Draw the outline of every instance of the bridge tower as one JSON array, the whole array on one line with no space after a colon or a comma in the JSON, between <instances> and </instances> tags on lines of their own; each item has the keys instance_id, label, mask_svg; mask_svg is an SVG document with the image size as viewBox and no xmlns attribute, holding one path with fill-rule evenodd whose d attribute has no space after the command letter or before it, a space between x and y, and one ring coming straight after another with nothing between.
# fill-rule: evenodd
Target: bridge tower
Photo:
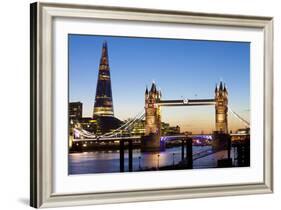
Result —
<instances>
[{"instance_id":1,"label":"bridge tower","mask_svg":"<svg viewBox=\"0 0 281 210\"><path fill-rule=\"evenodd\" d=\"M148 135L152 133L155 134L161 134L161 118L160 107L157 103L159 102L161 98L161 94L160 90L157 90L156 85L157 84L153 83L149 92L147 88L146 87L145 96L145 116L146 124L145 131L145 135Z\"/></svg>"},{"instance_id":2,"label":"bridge tower","mask_svg":"<svg viewBox=\"0 0 281 210\"><path fill-rule=\"evenodd\" d=\"M153 81L153 83L149 92L147 88L146 87L145 96L145 136L143 136L142 141L142 150L145 151L159 151L160 149L161 126L161 113L160 106L157 104L160 102L161 98L161 91L157 89L156 85Z\"/></svg>"},{"instance_id":3,"label":"bridge tower","mask_svg":"<svg viewBox=\"0 0 281 210\"><path fill-rule=\"evenodd\" d=\"M228 92L226 87L224 83L224 86L221 81L219 85L220 86L216 86L215 93L215 98L216 124L216 130L218 133L222 133L227 134L228 132Z\"/></svg>"}]
</instances>

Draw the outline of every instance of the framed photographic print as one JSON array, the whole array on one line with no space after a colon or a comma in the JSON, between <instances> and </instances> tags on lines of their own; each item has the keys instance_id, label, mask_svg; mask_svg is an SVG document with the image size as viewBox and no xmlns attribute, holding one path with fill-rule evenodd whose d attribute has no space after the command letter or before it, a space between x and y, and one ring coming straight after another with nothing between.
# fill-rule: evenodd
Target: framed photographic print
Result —
<instances>
[{"instance_id":1,"label":"framed photographic print","mask_svg":"<svg viewBox=\"0 0 281 210\"><path fill-rule=\"evenodd\" d=\"M269 17L240 16L143 9L47 3L33 3L31 7L31 182L31 207L45 207L126 202L191 198L217 196L268 193L273 192L273 160L272 156L273 136L273 19Z\"/></svg>"}]
</instances>

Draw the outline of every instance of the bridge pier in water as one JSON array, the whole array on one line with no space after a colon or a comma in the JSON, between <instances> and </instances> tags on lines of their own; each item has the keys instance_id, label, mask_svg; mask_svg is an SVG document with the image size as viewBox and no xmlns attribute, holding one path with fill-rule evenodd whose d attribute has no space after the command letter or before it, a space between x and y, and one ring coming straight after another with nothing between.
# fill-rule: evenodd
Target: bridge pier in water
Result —
<instances>
[{"instance_id":1,"label":"bridge pier in water","mask_svg":"<svg viewBox=\"0 0 281 210\"><path fill-rule=\"evenodd\" d=\"M186 155L187 167L188 169L192 169L193 167L193 151L192 138L187 138L186 141Z\"/></svg>"},{"instance_id":2,"label":"bridge pier in water","mask_svg":"<svg viewBox=\"0 0 281 210\"><path fill-rule=\"evenodd\" d=\"M148 135L142 136L141 139L141 151L144 152L158 152L165 149L166 148L161 147L160 136L160 135L155 134L151 133Z\"/></svg>"},{"instance_id":3,"label":"bridge pier in water","mask_svg":"<svg viewBox=\"0 0 281 210\"><path fill-rule=\"evenodd\" d=\"M125 140L120 140L119 143L119 149L120 159L119 157L120 163L120 172L124 172L125 171ZM131 139L127 140L126 140L128 143L128 166L129 172L132 172L133 170L133 140Z\"/></svg>"},{"instance_id":4,"label":"bridge pier in water","mask_svg":"<svg viewBox=\"0 0 281 210\"><path fill-rule=\"evenodd\" d=\"M181 147L181 161L182 163L186 163L186 168L188 169L192 169L193 167L193 151L192 138L187 137L182 140ZM186 153L186 157L185 154L185 152ZM186 149L186 152L185 151Z\"/></svg>"}]
</instances>

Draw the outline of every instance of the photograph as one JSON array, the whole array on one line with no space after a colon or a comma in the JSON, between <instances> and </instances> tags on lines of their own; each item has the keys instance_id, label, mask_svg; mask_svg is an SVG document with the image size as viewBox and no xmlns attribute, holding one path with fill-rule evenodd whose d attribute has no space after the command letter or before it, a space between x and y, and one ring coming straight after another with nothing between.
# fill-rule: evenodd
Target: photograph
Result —
<instances>
[{"instance_id":1,"label":"photograph","mask_svg":"<svg viewBox=\"0 0 281 210\"><path fill-rule=\"evenodd\" d=\"M68 175L122 172L135 172L175 170L190 170L235 167L250 167L250 113L250 42L200 40L160 38L108 36L86 34L68 34Z\"/></svg>"},{"instance_id":2,"label":"photograph","mask_svg":"<svg viewBox=\"0 0 281 210\"><path fill-rule=\"evenodd\" d=\"M200 12L188 7L180 9L173 4L165 9L154 7L132 7L111 5L75 4L37 2L30 5L30 180L30 206L37 208L159 201L259 194L272 194L274 185L273 160L274 119L273 36L273 17L257 12L255 16L249 13L236 14L221 8L220 12L210 11L208 5Z\"/></svg>"}]
</instances>

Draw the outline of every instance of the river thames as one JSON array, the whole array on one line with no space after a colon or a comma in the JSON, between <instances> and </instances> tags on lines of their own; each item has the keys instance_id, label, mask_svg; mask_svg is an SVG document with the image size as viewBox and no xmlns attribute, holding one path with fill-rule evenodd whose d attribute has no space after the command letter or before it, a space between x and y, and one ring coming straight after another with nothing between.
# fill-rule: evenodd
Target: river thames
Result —
<instances>
[{"instance_id":1,"label":"river thames","mask_svg":"<svg viewBox=\"0 0 281 210\"><path fill-rule=\"evenodd\" d=\"M69 174L79 174L100 173L119 172L120 170L119 159L120 155L118 150L110 150L106 151L96 151L76 153L69 153L68 159L69 161ZM179 163L181 160L181 147L174 147L170 148L166 148L165 151L159 152L140 152L140 149L133 149L133 171L156 170L161 167L166 166L172 166ZM198 159L193 162L193 168L213 168L217 167L217 160L227 157L227 151L222 151L211 155ZM211 146L193 146L193 154L206 150L211 149ZM125 150L125 171L128 171L128 152L129 151ZM234 151L232 148L231 156L234 161Z\"/></svg>"}]
</instances>

